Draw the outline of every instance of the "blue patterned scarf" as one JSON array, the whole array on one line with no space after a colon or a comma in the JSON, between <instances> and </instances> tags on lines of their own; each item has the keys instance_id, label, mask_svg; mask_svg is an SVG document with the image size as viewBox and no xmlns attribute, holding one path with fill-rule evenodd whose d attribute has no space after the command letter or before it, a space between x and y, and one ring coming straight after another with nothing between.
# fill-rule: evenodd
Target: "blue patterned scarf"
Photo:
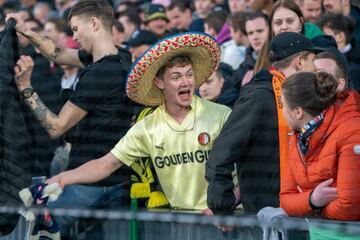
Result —
<instances>
[{"instance_id":1,"label":"blue patterned scarf","mask_svg":"<svg viewBox=\"0 0 360 240\"><path fill-rule=\"evenodd\" d=\"M311 120L306 124L304 126L301 130L300 134L298 136L298 140L300 148L303 154L306 155L307 152L309 147L309 142L310 136L318 127L323 121L324 117L324 115L326 111L324 111L321 113L313 119Z\"/></svg>"}]
</instances>

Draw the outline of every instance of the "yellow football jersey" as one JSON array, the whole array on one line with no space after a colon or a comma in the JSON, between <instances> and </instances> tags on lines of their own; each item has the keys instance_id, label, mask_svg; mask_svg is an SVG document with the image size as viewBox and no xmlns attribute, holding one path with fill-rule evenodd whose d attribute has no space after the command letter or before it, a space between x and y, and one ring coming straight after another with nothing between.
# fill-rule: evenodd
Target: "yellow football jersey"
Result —
<instances>
[{"instance_id":1,"label":"yellow football jersey","mask_svg":"<svg viewBox=\"0 0 360 240\"><path fill-rule=\"evenodd\" d=\"M133 126L111 151L117 158L129 166L136 160L143 157L150 157L152 161L161 186L172 207L182 209L203 209L207 208L206 199L207 183L205 179L205 162L208 160L209 152L212 148L214 141L219 134L223 126L231 111L228 107L204 100L196 96L194 96L191 106L191 110L181 124L176 121L166 112L164 104L158 107L155 111Z\"/></svg>"}]
</instances>

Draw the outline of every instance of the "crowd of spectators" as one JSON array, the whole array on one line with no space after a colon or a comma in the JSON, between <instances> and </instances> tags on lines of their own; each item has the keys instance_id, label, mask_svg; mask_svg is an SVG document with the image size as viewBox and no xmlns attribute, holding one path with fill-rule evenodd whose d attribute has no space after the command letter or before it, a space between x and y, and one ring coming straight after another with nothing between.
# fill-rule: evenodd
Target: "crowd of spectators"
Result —
<instances>
[{"instance_id":1,"label":"crowd of spectators","mask_svg":"<svg viewBox=\"0 0 360 240\"><path fill-rule=\"evenodd\" d=\"M360 95L360 10L358 1L344 0L140 0L91 0L87 1L65 0L0 0L0 33L5 30L7 18L15 18L21 57L15 69L16 84L24 102L29 106L23 110L33 132L32 153L37 175L54 176L49 183L60 181L65 190L59 200L49 207L128 207L132 172L131 162L148 156L152 160L159 183L171 207L206 211L207 215L232 213L240 202L244 213L256 213L265 206L282 207L290 217L317 216L338 220L360 220L360 187L355 175L360 169ZM126 96L126 86L134 70L138 71L139 81L149 78L139 66L151 68L147 61L150 48L158 49L187 34L205 34L201 41L209 37L207 44L219 43L219 64L214 53L203 59L204 65L217 64L218 68L209 67L205 79L197 79L197 60L190 51L179 51L181 56L166 57L157 68L151 69L151 78L147 88L155 88L154 96L145 96L158 101L139 100L138 96ZM162 149L162 157L199 151L196 147L203 148L203 136L212 142L202 150L206 160L192 169L176 167L177 177L163 172L152 149L178 143L174 151ZM193 134L200 144L188 147L189 137L179 138L157 126L168 126L182 132L202 130ZM165 81L170 81L173 68L181 72L179 79L196 82L179 85L179 97ZM131 122L146 106L158 107L151 116L131 127ZM68 237L75 218L58 218L63 236ZM214 120L209 126L202 109L207 109ZM186 182L186 176L195 175L192 184L184 185L176 181ZM152 142L139 137L144 132L150 132ZM183 46L179 43L180 47L198 49L196 44ZM171 125L160 117L164 115L171 118ZM226 106L208 105L202 99ZM204 122L204 126L195 125L196 118ZM254 239L261 237L259 232L252 232ZM185 199L181 192L193 194ZM101 170L102 162L109 168Z\"/></svg>"}]
</instances>

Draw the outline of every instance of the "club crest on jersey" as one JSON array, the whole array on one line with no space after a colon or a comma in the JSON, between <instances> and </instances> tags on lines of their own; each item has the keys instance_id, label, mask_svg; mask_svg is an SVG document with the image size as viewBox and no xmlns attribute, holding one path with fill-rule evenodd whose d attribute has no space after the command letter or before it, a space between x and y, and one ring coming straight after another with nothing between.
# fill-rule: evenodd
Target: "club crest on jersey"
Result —
<instances>
[{"instance_id":1,"label":"club crest on jersey","mask_svg":"<svg viewBox=\"0 0 360 240\"><path fill-rule=\"evenodd\" d=\"M208 133L204 132L203 132L199 134L198 138L198 142L202 145L207 145L210 141L210 135Z\"/></svg>"}]
</instances>

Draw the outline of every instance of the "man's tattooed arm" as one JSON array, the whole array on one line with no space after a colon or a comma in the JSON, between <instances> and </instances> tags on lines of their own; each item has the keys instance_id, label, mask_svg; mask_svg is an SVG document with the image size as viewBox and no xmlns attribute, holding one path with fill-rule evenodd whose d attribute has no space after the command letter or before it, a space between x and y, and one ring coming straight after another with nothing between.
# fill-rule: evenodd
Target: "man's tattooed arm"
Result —
<instances>
[{"instance_id":1,"label":"man's tattooed arm","mask_svg":"<svg viewBox=\"0 0 360 240\"><path fill-rule=\"evenodd\" d=\"M36 41L32 42L35 47L37 48L47 56L50 60L54 61L58 57L62 50L58 47L54 46L56 45L48 38L46 37L42 37L41 36L40 41ZM52 51L49 49L53 49Z\"/></svg>"},{"instance_id":2,"label":"man's tattooed arm","mask_svg":"<svg viewBox=\"0 0 360 240\"><path fill-rule=\"evenodd\" d=\"M41 124L49 134L51 136L56 136L56 132L55 123L54 125L55 120L59 118L59 117L50 111L44 104L37 94L38 93L34 93L32 97L25 99L25 101L29 106L33 112L35 116L40 122Z\"/></svg>"},{"instance_id":3,"label":"man's tattooed arm","mask_svg":"<svg viewBox=\"0 0 360 240\"><path fill-rule=\"evenodd\" d=\"M35 91L32 96L24 99L24 100L41 124L52 138L56 138L61 136L77 124L86 116L88 112L69 101L65 103L65 104L60 111L59 114L55 114L48 109L41 100L37 93Z\"/></svg>"},{"instance_id":4,"label":"man's tattooed arm","mask_svg":"<svg viewBox=\"0 0 360 240\"><path fill-rule=\"evenodd\" d=\"M57 47L56 47L53 53L50 54L51 58L55 60L58 56L61 51L61 49Z\"/></svg>"},{"instance_id":5,"label":"man's tattooed arm","mask_svg":"<svg viewBox=\"0 0 360 240\"><path fill-rule=\"evenodd\" d=\"M21 33L31 41L31 42L48 60L60 65L70 65L79 67L83 68L84 66L80 60L78 54L78 50L74 49L70 49L65 47L57 47L55 43L50 39L39 34L33 31L28 31L29 32L23 33Z\"/></svg>"}]
</instances>

